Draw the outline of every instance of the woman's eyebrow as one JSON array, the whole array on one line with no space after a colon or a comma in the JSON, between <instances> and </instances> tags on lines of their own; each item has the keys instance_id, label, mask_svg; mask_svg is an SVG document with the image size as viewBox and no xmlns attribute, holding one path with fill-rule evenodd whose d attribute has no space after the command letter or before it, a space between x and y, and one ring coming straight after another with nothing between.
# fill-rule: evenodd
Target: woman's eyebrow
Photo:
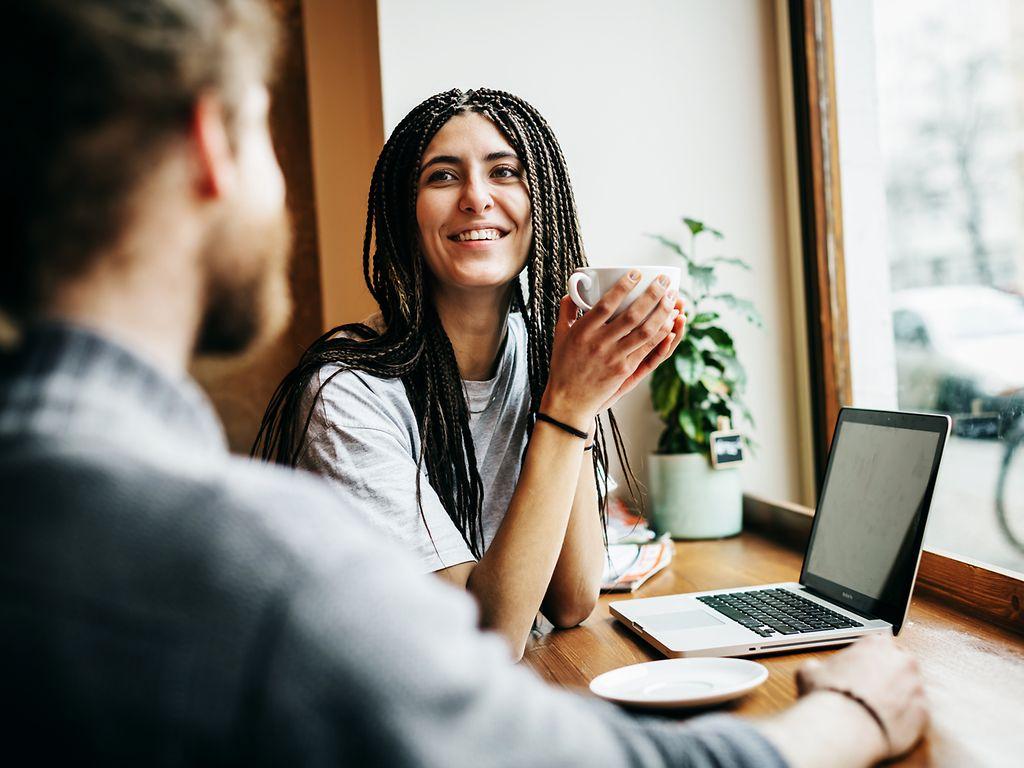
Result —
<instances>
[{"instance_id":1,"label":"woman's eyebrow","mask_svg":"<svg viewBox=\"0 0 1024 768\"><path fill-rule=\"evenodd\" d=\"M437 155L432 158L423 164L421 171L435 165L444 163L457 165L463 162L461 158L453 155ZM500 150L488 154L484 157L485 162L491 162L502 159L519 159L517 153L507 150Z\"/></svg>"},{"instance_id":2,"label":"woman's eyebrow","mask_svg":"<svg viewBox=\"0 0 1024 768\"><path fill-rule=\"evenodd\" d=\"M443 163L454 164L459 164L463 161L459 157L451 155L437 155L425 163L423 165L421 170L425 170L434 165Z\"/></svg>"}]
</instances>

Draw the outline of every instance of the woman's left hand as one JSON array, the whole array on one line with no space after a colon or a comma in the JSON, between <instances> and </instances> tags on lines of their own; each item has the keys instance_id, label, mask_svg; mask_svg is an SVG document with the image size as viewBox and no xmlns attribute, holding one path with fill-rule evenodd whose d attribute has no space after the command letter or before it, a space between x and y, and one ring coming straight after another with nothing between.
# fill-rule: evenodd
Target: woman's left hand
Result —
<instances>
[{"instance_id":1,"label":"woman's left hand","mask_svg":"<svg viewBox=\"0 0 1024 768\"><path fill-rule=\"evenodd\" d=\"M677 296L675 307L678 314L672 323L666 325L662 336L654 338L649 344L648 350L635 370L623 383L620 387L601 407L599 413L605 412L627 393L634 389L641 381L645 377L671 356L682 339L686 320L683 300Z\"/></svg>"}]
</instances>

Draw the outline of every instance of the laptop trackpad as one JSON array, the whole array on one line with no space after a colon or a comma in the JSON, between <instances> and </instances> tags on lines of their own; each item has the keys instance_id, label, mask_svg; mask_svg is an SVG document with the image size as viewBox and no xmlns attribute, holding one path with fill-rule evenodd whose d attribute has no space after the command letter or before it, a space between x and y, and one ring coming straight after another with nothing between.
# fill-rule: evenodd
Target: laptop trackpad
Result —
<instances>
[{"instance_id":1,"label":"laptop trackpad","mask_svg":"<svg viewBox=\"0 0 1024 768\"><path fill-rule=\"evenodd\" d=\"M725 623L714 616L702 610L697 609L660 614L643 616L639 621L646 632L658 631L673 631L714 626Z\"/></svg>"}]
</instances>

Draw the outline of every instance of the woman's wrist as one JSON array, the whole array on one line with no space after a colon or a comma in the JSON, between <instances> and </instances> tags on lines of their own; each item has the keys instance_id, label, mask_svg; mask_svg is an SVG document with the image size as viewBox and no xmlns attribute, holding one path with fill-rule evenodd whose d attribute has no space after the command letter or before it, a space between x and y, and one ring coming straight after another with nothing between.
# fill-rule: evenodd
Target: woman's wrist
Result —
<instances>
[{"instance_id":1,"label":"woman's wrist","mask_svg":"<svg viewBox=\"0 0 1024 768\"><path fill-rule=\"evenodd\" d=\"M585 431L577 428L560 420L554 418L542 410L535 414L536 421L540 423L546 423L551 425L565 433L575 438L586 441L590 435Z\"/></svg>"},{"instance_id":2,"label":"woman's wrist","mask_svg":"<svg viewBox=\"0 0 1024 768\"><path fill-rule=\"evenodd\" d=\"M542 396L539 410L551 418L569 426L576 430L586 433L588 443L592 442L594 429L594 415L585 409L579 407L568 398L551 391L550 386Z\"/></svg>"}]
</instances>

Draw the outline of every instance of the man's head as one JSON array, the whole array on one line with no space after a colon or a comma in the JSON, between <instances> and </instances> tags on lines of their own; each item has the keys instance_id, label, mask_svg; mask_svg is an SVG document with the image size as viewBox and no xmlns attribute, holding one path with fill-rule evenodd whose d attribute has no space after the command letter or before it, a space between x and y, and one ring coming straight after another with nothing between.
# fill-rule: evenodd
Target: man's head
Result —
<instances>
[{"instance_id":1,"label":"man's head","mask_svg":"<svg viewBox=\"0 0 1024 768\"><path fill-rule=\"evenodd\" d=\"M136 268L147 259L179 259L181 270L194 270L196 299L197 351L230 353L246 348L257 335L282 324L288 305L285 269L288 240L283 181L269 137L267 84L275 58L277 30L273 16L261 0L17 0L7 19L10 40L2 55L13 110L5 146L8 187L13 192L14 230L0 287L0 309L20 323L45 312L67 286ZM175 248L161 248L161 231Z\"/></svg>"}]
</instances>

